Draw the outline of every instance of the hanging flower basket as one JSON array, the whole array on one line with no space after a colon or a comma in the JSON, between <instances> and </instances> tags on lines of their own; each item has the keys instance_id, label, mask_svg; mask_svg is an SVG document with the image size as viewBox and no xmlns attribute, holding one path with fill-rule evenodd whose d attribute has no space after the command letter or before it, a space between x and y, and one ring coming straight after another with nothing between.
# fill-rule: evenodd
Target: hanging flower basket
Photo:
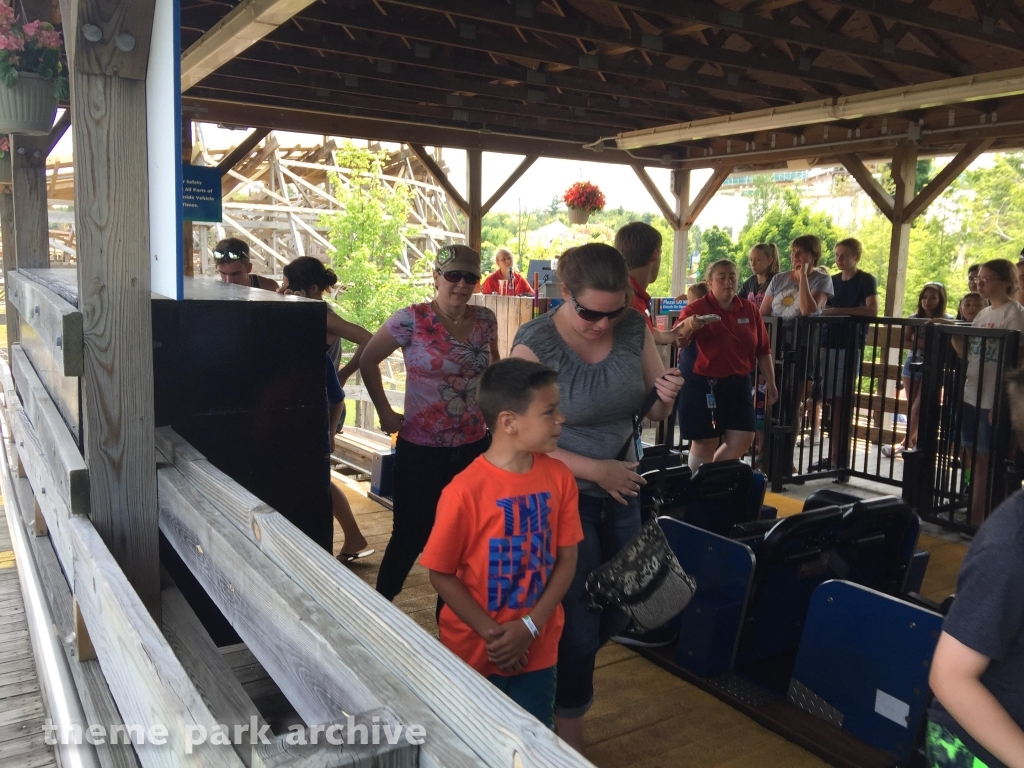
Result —
<instances>
[{"instance_id":1,"label":"hanging flower basket","mask_svg":"<svg viewBox=\"0 0 1024 768\"><path fill-rule=\"evenodd\" d=\"M597 186L588 182L577 182L568 189L562 198L567 205L569 222L573 224L586 224L592 212L603 210L605 203L605 197Z\"/></svg>"},{"instance_id":2,"label":"hanging flower basket","mask_svg":"<svg viewBox=\"0 0 1024 768\"><path fill-rule=\"evenodd\" d=\"M588 222L590 214L586 209L575 207L568 207L568 218L570 223L578 225L586 224Z\"/></svg>"},{"instance_id":3,"label":"hanging flower basket","mask_svg":"<svg viewBox=\"0 0 1024 768\"><path fill-rule=\"evenodd\" d=\"M63 58L64 50L61 34L50 23L37 20L26 22L18 18L13 7L0 0L0 134L17 134L46 135L52 127L59 99L68 97L68 82Z\"/></svg>"},{"instance_id":4,"label":"hanging flower basket","mask_svg":"<svg viewBox=\"0 0 1024 768\"><path fill-rule=\"evenodd\" d=\"M20 73L13 87L0 86L0 134L11 134L44 135L49 133L54 121L58 104L57 98L53 92L53 84L34 73Z\"/></svg>"}]
</instances>

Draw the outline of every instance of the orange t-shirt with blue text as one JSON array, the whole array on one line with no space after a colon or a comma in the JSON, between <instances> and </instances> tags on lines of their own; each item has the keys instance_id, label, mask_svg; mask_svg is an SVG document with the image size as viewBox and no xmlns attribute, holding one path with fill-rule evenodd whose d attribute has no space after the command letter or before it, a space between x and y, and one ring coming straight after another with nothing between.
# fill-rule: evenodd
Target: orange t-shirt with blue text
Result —
<instances>
[{"instance_id":1,"label":"orange t-shirt with blue text","mask_svg":"<svg viewBox=\"0 0 1024 768\"><path fill-rule=\"evenodd\" d=\"M555 565L558 548L575 545L583 539L575 478L563 463L544 454L535 454L532 470L522 475L497 468L481 455L446 487L440 496L434 527L420 561L426 569L456 575L477 602L500 624L527 616L540 597ZM487 658L486 641L444 605L439 618L440 639L444 645L484 676L503 673ZM557 649L565 618L560 603L529 649L528 665L517 674L553 667L557 661Z\"/></svg>"}]
</instances>

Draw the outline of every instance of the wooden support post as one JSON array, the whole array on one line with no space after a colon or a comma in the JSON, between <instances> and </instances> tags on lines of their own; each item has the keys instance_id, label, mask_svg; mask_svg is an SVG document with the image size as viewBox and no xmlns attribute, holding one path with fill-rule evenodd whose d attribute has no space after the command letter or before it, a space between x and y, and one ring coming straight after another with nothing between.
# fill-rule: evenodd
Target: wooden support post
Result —
<instances>
[{"instance_id":1,"label":"wooden support post","mask_svg":"<svg viewBox=\"0 0 1024 768\"><path fill-rule=\"evenodd\" d=\"M4 158L0 159L0 238L2 245L3 268L6 286L8 274L17 270L16 244L16 232L14 212L14 200L12 186L12 163L10 153ZM20 320L17 312L11 304L7 301L5 312L8 360L10 359L11 346L20 340Z\"/></svg>"},{"instance_id":2,"label":"wooden support post","mask_svg":"<svg viewBox=\"0 0 1024 768\"><path fill-rule=\"evenodd\" d=\"M45 268L49 266L49 236L46 188L46 155L48 147L48 137L11 135L15 224L16 260L17 268Z\"/></svg>"},{"instance_id":3,"label":"wooden support post","mask_svg":"<svg viewBox=\"0 0 1024 768\"><path fill-rule=\"evenodd\" d=\"M239 163L248 158L257 145L269 134L269 130L263 129L255 129L247 136L218 163L217 167L223 177Z\"/></svg>"},{"instance_id":4,"label":"wooden support post","mask_svg":"<svg viewBox=\"0 0 1024 768\"><path fill-rule=\"evenodd\" d=\"M182 225L183 233L183 267L185 276L190 277L194 275L194 232L192 220L185 220ZM182 125L182 157L184 165L191 165L193 146L193 124L189 118L183 116Z\"/></svg>"},{"instance_id":5,"label":"wooden support post","mask_svg":"<svg viewBox=\"0 0 1024 768\"><path fill-rule=\"evenodd\" d=\"M468 216L470 211L470 204L456 190L447 176L434 160L432 156L428 153L423 145L412 143L408 145L411 150L429 171L451 200L462 212ZM467 174L470 168L467 163Z\"/></svg>"},{"instance_id":6,"label":"wooden support post","mask_svg":"<svg viewBox=\"0 0 1024 768\"><path fill-rule=\"evenodd\" d=\"M838 158L858 183L862 189L872 200L883 214L892 222L895 204L893 199L855 154L840 154Z\"/></svg>"},{"instance_id":7,"label":"wooden support post","mask_svg":"<svg viewBox=\"0 0 1024 768\"><path fill-rule=\"evenodd\" d=\"M467 153L467 189L469 208L466 234L467 238L467 245L478 252L480 251L482 238L482 150L470 149Z\"/></svg>"},{"instance_id":8,"label":"wooden support post","mask_svg":"<svg viewBox=\"0 0 1024 768\"><path fill-rule=\"evenodd\" d=\"M678 230L680 226L681 218L667 202L644 167L638 164L633 164L631 167L654 201L673 230Z\"/></svg>"},{"instance_id":9,"label":"wooden support post","mask_svg":"<svg viewBox=\"0 0 1024 768\"><path fill-rule=\"evenodd\" d=\"M907 207L913 202L916 182L917 146L913 144L904 144L897 147L892 163L892 175L896 186L894 201L885 306L884 315L897 317L902 315L903 294L905 289L906 275L912 219L906 215Z\"/></svg>"},{"instance_id":10,"label":"wooden support post","mask_svg":"<svg viewBox=\"0 0 1024 768\"><path fill-rule=\"evenodd\" d=\"M87 628L77 599L73 601L73 617L74 627L76 656L80 662L88 661L96 659L96 652Z\"/></svg>"},{"instance_id":11,"label":"wooden support post","mask_svg":"<svg viewBox=\"0 0 1024 768\"><path fill-rule=\"evenodd\" d=\"M83 315L84 361L82 422L85 456L89 468L91 521L144 605L158 621L160 605L159 540L154 421L148 166L146 117L146 83L155 0L112 0L95 9L93 0L65 0L72 13L63 13L69 49L75 170L75 219L78 242L79 308ZM90 43L77 27L88 12L94 19L114 19L137 40L131 51L117 50L114 34L104 34L100 42Z\"/></svg>"},{"instance_id":12,"label":"wooden support post","mask_svg":"<svg viewBox=\"0 0 1024 768\"><path fill-rule=\"evenodd\" d=\"M40 537L48 535L48 528L42 511L37 501L34 503L33 524L33 529L35 536Z\"/></svg>"},{"instance_id":13,"label":"wooden support post","mask_svg":"<svg viewBox=\"0 0 1024 768\"><path fill-rule=\"evenodd\" d=\"M686 288L688 268L689 264L688 241L689 226L682 226L687 216L689 206L690 188L690 170L673 170L671 178L672 192L675 204L675 213L677 222L679 226L674 229L671 291L674 297L683 294Z\"/></svg>"},{"instance_id":14,"label":"wooden support post","mask_svg":"<svg viewBox=\"0 0 1024 768\"><path fill-rule=\"evenodd\" d=\"M992 145L995 139L989 138L980 141L965 145L961 151L930 181L904 210L904 218L913 221L919 215L976 159Z\"/></svg>"}]
</instances>

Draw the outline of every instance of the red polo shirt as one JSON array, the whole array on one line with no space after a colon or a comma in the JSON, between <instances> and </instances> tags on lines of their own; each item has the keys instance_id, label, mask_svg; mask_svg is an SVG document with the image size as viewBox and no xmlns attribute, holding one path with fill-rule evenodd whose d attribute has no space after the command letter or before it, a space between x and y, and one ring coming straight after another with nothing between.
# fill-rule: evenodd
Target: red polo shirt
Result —
<instances>
[{"instance_id":1,"label":"red polo shirt","mask_svg":"<svg viewBox=\"0 0 1024 768\"><path fill-rule=\"evenodd\" d=\"M644 317L648 326L653 332L655 329L652 319L650 310L651 304L651 297L636 281L633 277L630 277L630 282L633 292L633 297L631 306L641 313Z\"/></svg>"},{"instance_id":2,"label":"red polo shirt","mask_svg":"<svg viewBox=\"0 0 1024 768\"><path fill-rule=\"evenodd\" d=\"M724 310L710 292L703 298L687 305L680 315L680 323L690 316L714 314L722 317L721 321L709 323L692 335L690 341L698 341L698 356L693 368L696 374L712 378L724 378L730 376L751 374L755 367L757 358L770 353L770 349L767 331L758 309L748 300L738 296L734 298L729 310Z\"/></svg>"}]
</instances>

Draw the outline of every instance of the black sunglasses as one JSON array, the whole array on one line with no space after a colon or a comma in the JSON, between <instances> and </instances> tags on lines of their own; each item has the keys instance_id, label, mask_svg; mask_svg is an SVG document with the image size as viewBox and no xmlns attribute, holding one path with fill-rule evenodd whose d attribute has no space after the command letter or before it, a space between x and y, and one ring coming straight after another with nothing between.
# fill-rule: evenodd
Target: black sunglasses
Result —
<instances>
[{"instance_id":1,"label":"black sunglasses","mask_svg":"<svg viewBox=\"0 0 1024 768\"><path fill-rule=\"evenodd\" d=\"M460 271L456 270L445 272L438 270L438 273L449 283L457 284L460 280L464 280L468 286L474 286L479 282L480 278L479 276L470 272Z\"/></svg>"},{"instance_id":2,"label":"black sunglasses","mask_svg":"<svg viewBox=\"0 0 1024 768\"><path fill-rule=\"evenodd\" d=\"M604 312L587 309L581 306L573 295L569 295L576 312L580 318L588 322L597 322L605 318L613 320L620 316L627 308L627 305L612 311Z\"/></svg>"},{"instance_id":3,"label":"black sunglasses","mask_svg":"<svg viewBox=\"0 0 1024 768\"><path fill-rule=\"evenodd\" d=\"M246 255L230 252L214 251L215 261L232 260L244 260L248 258Z\"/></svg>"}]
</instances>

